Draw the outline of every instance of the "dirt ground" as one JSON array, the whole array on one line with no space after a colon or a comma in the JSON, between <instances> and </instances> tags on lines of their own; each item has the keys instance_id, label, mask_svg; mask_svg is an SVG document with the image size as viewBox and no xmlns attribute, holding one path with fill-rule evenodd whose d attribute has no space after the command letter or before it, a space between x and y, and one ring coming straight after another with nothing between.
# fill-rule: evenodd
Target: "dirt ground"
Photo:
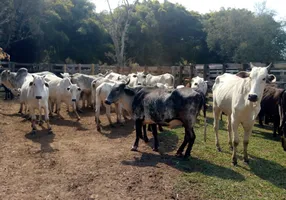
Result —
<instances>
[{"instance_id":1,"label":"dirt ground","mask_svg":"<svg viewBox=\"0 0 286 200\"><path fill-rule=\"evenodd\" d=\"M160 147L165 152L158 153L152 151L153 140L149 132L150 143L146 144L141 140L139 148L140 152L129 151L135 139L132 121L128 121L124 127L116 124L116 128L109 128L106 116L101 114L101 120L103 124L102 133L95 131L94 112L90 109L81 114L81 121L77 122L74 113L68 114L64 105L62 110L63 120L55 117L50 120L54 134L48 135L47 130L37 126L38 130L35 136L30 136L31 124L17 113L19 106L15 101L4 101L1 98L0 103L0 199L19 199L23 200L42 199L67 199L71 200L86 199L171 199L194 199L195 195L191 197L176 193L174 186L182 172L175 167L173 156L178 144L164 141L165 137L160 137ZM111 119L115 122L114 114Z\"/></svg>"}]
</instances>

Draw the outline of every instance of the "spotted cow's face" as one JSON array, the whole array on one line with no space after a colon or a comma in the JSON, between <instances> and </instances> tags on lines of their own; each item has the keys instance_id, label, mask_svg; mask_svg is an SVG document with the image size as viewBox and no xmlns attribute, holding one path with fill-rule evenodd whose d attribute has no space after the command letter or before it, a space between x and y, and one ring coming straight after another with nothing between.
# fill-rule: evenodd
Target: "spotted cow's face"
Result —
<instances>
[{"instance_id":1,"label":"spotted cow's face","mask_svg":"<svg viewBox=\"0 0 286 200\"><path fill-rule=\"evenodd\" d=\"M191 84L191 88L201 90L199 91L204 91L204 88L207 87L207 81L204 81L204 79L198 76L193 78L192 77Z\"/></svg>"},{"instance_id":2,"label":"spotted cow's face","mask_svg":"<svg viewBox=\"0 0 286 200\"><path fill-rule=\"evenodd\" d=\"M44 87L49 87L48 83L45 82L44 77L46 76L42 76L32 75L33 77L33 81L28 85L33 88L34 92L34 97L37 99L42 99L44 95Z\"/></svg>"},{"instance_id":3,"label":"spotted cow's face","mask_svg":"<svg viewBox=\"0 0 286 200\"><path fill-rule=\"evenodd\" d=\"M72 84L66 89L70 92L71 96L71 101L74 102L75 102L79 99L81 91L81 88L76 85L78 84Z\"/></svg>"},{"instance_id":4,"label":"spotted cow's face","mask_svg":"<svg viewBox=\"0 0 286 200\"><path fill-rule=\"evenodd\" d=\"M127 84L126 83L123 83L119 84L115 84L112 88L110 92L105 101L105 102L107 105L111 105L112 103L116 103L124 93L124 90Z\"/></svg>"}]
</instances>

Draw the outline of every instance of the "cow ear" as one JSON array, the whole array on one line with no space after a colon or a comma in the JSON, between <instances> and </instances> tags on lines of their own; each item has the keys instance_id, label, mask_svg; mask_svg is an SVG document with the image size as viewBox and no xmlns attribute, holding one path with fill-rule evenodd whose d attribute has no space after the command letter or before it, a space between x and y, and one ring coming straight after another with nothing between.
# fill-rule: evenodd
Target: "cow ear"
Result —
<instances>
[{"instance_id":1,"label":"cow ear","mask_svg":"<svg viewBox=\"0 0 286 200\"><path fill-rule=\"evenodd\" d=\"M267 78L269 81L269 82L273 82L272 83L276 82L276 76L272 74L269 74Z\"/></svg>"},{"instance_id":2,"label":"cow ear","mask_svg":"<svg viewBox=\"0 0 286 200\"><path fill-rule=\"evenodd\" d=\"M30 81L29 86L32 86L33 84L33 82L31 82Z\"/></svg>"},{"instance_id":3,"label":"cow ear","mask_svg":"<svg viewBox=\"0 0 286 200\"><path fill-rule=\"evenodd\" d=\"M92 83L92 87L95 88L96 87L96 83Z\"/></svg>"},{"instance_id":4,"label":"cow ear","mask_svg":"<svg viewBox=\"0 0 286 200\"><path fill-rule=\"evenodd\" d=\"M81 88L78 88L78 91L81 91Z\"/></svg>"},{"instance_id":5,"label":"cow ear","mask_svg":"<svg viewBox=\"0 0 286 200\"><path fill-rule=\"evenodd\" d=\"M125 84L128 85L130 82L130 78L127 78L127 80Z\"/></svg>"},{"instance_id":6,"label":"cow ear","mask_svg":"<svg viewBox=\"0 0 286 200\"><path fill-rule=\"evenodd\" d=\"M49 84L46 82L44 83L46 87L49 87Z\"/></svg>"}]
</instances>

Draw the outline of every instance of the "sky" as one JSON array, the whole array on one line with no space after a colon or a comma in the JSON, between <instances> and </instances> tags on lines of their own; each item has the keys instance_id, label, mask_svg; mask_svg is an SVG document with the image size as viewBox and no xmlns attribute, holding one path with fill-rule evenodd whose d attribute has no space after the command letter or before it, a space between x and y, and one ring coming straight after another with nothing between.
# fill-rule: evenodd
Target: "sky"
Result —
<instances>
[{"instance_id":1,"label":"sky","mask_svg":"<svg viewBox=\"0 0 286 200\"><path fill-rule=\"evenodd\" d=\"M211 11L216 11L220 9L222 7L229 8L227 7L236 8L245 8L249 10L254 11L255 5L257 3L263 1L261 0L169 0L169 2L176 3L178 3L184 6L189 10L193 10L203 14L208 12ZM277 14L276 19L286 19L286 11L285 13L286 1L284 0L268 0L266 4L266 8L276 11ZM100 12L109 9L107 5L106 0L89 0L95 3L96 7L96 12ZM112 8L115 8L120 0L109 0ZM164 2L164 0L159 0L159 2ZM129 2L133 2L133 0L129 0Z\"/></svg>"}]
</instances>

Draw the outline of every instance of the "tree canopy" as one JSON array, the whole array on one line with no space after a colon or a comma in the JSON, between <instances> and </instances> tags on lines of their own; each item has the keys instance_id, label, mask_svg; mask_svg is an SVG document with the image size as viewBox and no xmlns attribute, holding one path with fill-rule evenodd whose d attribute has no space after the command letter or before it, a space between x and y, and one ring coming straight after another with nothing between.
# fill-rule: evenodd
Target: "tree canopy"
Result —
<instances>
[{"instance_id":1,"label":"tree canopy","mask_svg":"<svg viewBox=\"0 0 286 200\"><path fill-rule=\"evenodd\" d=\"M286 35L283 21L274 21L275 12L266 9L265 4L258 5L256 13L245 9L223 9L202 15L193 11L189 11L183 6L165 1L161 3L155 0L132 1L124 0L125 3L112 10L96 14L96 5L88 0L1 0L0 5L0 46L11 55L11 60L19 62L85 63L102 63L124 65L135 63L142 65L171 65L183 63L247 62L251 61L272 62L285 59Z\"/></svg>"}]
</instances>

